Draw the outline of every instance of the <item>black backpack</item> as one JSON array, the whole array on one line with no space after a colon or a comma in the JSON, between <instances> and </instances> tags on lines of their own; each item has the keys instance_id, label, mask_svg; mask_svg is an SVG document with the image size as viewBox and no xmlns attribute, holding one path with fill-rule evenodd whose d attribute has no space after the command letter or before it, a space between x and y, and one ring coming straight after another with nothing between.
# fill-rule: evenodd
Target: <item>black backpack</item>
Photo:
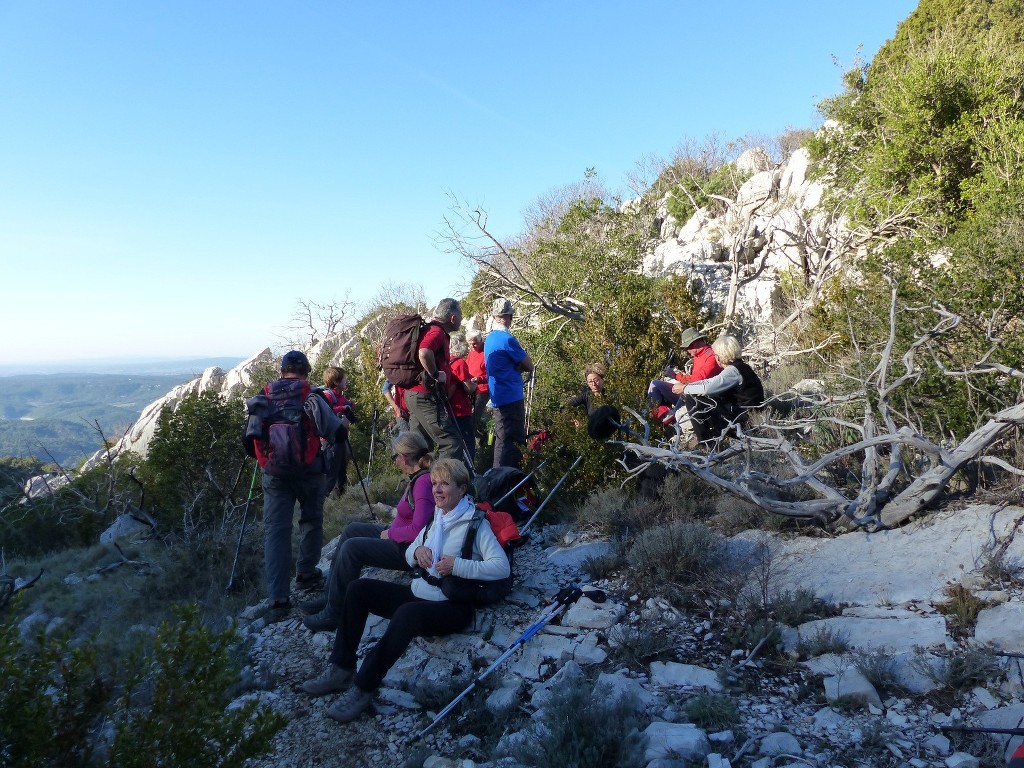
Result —
<instances>
[{"instance_id":1,"label":"black backpack","mask_svg":"<svg viewBox=\"0 0 1024 768\"><path fill-rule=\"evenodd\" d=\"M428 325L419 314L403 314L395 317L388 322L385 328L384 337L377 359L378 365L392 385L404 389L408 389L419 384L423 370L418 357L419 344Z\"/></svg>"}]
</instances>

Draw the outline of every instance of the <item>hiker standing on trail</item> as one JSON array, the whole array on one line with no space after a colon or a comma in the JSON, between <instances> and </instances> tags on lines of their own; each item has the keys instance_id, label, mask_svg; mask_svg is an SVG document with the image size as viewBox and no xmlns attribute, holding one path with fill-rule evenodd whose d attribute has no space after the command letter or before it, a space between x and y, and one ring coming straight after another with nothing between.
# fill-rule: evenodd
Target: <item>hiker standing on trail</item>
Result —
<instances>
[{"instance_id":1,"label":"hiker standing on trail","mask_svg":"<svg viewBox=\"0 0 1024 768\"><path fill-rule=\"evenodd\" d=\"M322 585L323 577L316 565L321 555L323 535L323 512L325 469L321 438L329 444L344 443L347 438L348 422L334 413L324 398L312 391L306 381L311 368L305 353L293 350L284 355L281 362L281 378L265 386L261 393L246 402L248 417L245 439L246 451L256 458L262 471L264 530L264 557L268 594L264 619L267 624L284 620L290 613L289 585L292 563L291 551L292 521L296 502L300 507L300 542L295 581L299 589L315 589Z\"/></svg>"},{"instance_id":2,"label":"hiker standing on trail","mask_svg":"<svg viewBox=\"0 0 1024 768\"><path fill-rule=\"evenodd\" d=\"M511 301L500 297L493 302L492 311L495 328L487 336L484 347L489 389L495 417L494 467L502 466L517 467L521 464L522 456L520 446L526 443L526 417L522 373L533 373L535 364L509 330L514 315Z\"/></svg>"},{"instance_id":3,"label":"hiker standing on trail","mask_svg":"<svg viewBox=\"0 0 1024 768\"><path fill-rule=\"evenodd\" d=\"M449 381L448 391L456 424L460 431L470 459L474 459L476 447L473 412L473 399L476 389L476 383L473 378L466 360L468 345L463 334L455 334L451 336L450 351L452 376Z\"/></svg>"},{"instance_id":4,"label":"hiker standing on trail","mask_svg":"<svg viewBox=\"0 0 1024 768\"><path fill-rule=\"evenodd\" d=\"M470 330L467 334L467 341L469 348L465 359L471 376L476 385L476 393L472 396L473 404L473 419L476 438L482 446L486 434L483 430L483 425L486 420L486 406L490 398L484 352L484 341L483 334L478 330Z\"/></svg>"},{"instance_id":5,"label":"hiker standing on trail","mask_svg":"<svg viewBox=\"0 0 1024 768\"><path fill-rule=\"evenodd\" d=\"M459 303L455 299L445 298L438 305L420 340L418 350L418 360L423 369L418 384L406 390L405 401L409 416L411 429L418 431L431 443L437 446L440 457L449 457L467 462L465 445L458 427L453 418L446 390L451 373L449 349L450 333L460 328L463 317ZM472 465L466 465L472 474Z\"/></svg>"},{"instance_id":6,"label":"hiker standing on trail","mask_svg":"<svg viewBox=\"0 0 1024 768\"><path fill-rule=\"evenodd\" d=\"M326 671L320 677L302 683L303 690L313 697L349 690L328 709L327 715L341 723L352 722L370 708L374 693L390 669L403 654L414 637L448 635L464 629L472 621L474 610L471 604L449 600L440 587L431 583L449 576L490 581L505 579L511 574L508 559L489 525L479 525L473 544L473 559L462 559L462 546L474 516L475 504L469 494L471 476L461 461L445 458L434 462L430 472L435 507L430 527L422 531L406 550L405 561L418 574L409 585L361 577L350 584L346 593L343 616ZM370 613L390 620L384 634L366 653L361 666L356 671L357 651Z\"/></svg>"},{"instance_id":7,"label":"hiker standing on trail","mask_svg":"<svg viewBox=\"0 0 1024 768\"><path fill-rule=\"evenodd\" d=\"M354 404L344 393L349 383L345 372L341 367L331 366L325 369L324 378L325 386L316 390L323 395L335 414L346 419L350 423L355 423ZM344 493L347 483L347 473L350 455L347 440L335 446L323 445L326 467L326 481L324 493L325 497L335 489L339 497Z\"/></svg>"}]
</instances>

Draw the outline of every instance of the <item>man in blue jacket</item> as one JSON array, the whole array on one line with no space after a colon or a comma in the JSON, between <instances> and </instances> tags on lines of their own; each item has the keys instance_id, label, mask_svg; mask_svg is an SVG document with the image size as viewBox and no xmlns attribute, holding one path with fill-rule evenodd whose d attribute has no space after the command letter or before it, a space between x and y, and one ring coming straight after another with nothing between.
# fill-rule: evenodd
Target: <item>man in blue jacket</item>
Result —
<instances>
[{"instance_id":1,"label":"man in blue jacket","mask_svg":"<svg viewBox=\"0 0 1024 768\"><path fill-rule=\"evenodd\" d=\"M494 466L518 467L523 459L520 447L526 443L526 419L522 373L533 373L535 364L508 329L512 321L513 313L511 302L504 298L499 298L494 301L492 309L494 328L487 336L484 346L485 362L491 401L494 408L495 421Z\"/></svg>"}]
</instances>

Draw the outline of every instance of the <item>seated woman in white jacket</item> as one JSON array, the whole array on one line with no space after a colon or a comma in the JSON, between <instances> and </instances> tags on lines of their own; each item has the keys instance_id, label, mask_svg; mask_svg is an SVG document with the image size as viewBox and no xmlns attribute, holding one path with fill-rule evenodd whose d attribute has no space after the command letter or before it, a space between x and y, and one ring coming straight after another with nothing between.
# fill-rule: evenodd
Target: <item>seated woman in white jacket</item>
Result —
<instances>
[{"instance_id":1,"label":"seated woman in white jacket","mask_svg":"<svg viewBox=\"0 0 1024 768\"><path fill-rule=\"evenodd\" d=\"M722 371L713 377L686 385L683 390L685 406L689 414L695 435L703 445L712 445L735 425L745 425L750 411L763 406L765 398L763 385L757 374L741 357L742 349L738 340L731 335L723 335L711 345L716 358L723 367Z\"/></svg>"},{"instance_id":2,"label":"seated woman in white jacket","mask_svg":"<svg viewBox=\"0 0 1024 768\"><path fill-rule=\"evenodd\" d=\"M354 720L369 708L375 691L389 670L416 636L442 636L460 631L473 620L472 605L448 601L440 587L429 584L426 578L417 577L408 585L360 577L348 585L343 612L326 673L303 684L302 689L314 697L352 688L328 710L328 716L342 723ZM458 460L446 458L434 462L430 471L435 507L432 523L419 533L406 550L406 559L410 566L418 566L434 580L449 575L486 581L506 578L510 573L510 563L488 524L481 525L475 538L472 561L461 558L463 542L475 509L474 501L469 495L470 477L465 465ZM384 635L369 651L356 672L357 649L370 613L390 620Z\"/></svg>"}]
</instances>

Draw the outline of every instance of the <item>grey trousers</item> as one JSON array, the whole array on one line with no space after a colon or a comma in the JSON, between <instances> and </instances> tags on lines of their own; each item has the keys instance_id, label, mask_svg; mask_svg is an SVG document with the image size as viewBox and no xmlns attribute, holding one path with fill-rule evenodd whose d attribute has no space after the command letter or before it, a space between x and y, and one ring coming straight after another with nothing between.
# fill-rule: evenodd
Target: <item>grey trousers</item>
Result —
<instances>
[{"instance_id":1,"label":"grey trousers","mask_svg":"<svg viewBox=\"0 0 1024 768\"><path fill-rule=\"evenodd\" d=\"M289 584L291 576L291 549L292 521L296 502L300 506L299 526L300 534L299 555L296 567L297 572L306 575L312 574L321 555L323 535L323 510L325 475L319 473L292 479L278 478L264 474L262 481L264 496L263 508L264 522L264 562L269 600L284 601L289 598Z\"/></svg>"},{"instance_id":2,"label":"grey trousers","mask_svg":"<svg viewBox=\"0 0 1024 768\"><path fill-rule=\"evenodd\" d=\"M436 445L440 458L453 458L468 464L471 476L475 474L471 462L467 462L466 449L460 430L449 411L446 401L433 393L419 393L407 392L405 398L410 417L410 428L419 432L431 443Z\"/></svg>"},{"instance_id":3,"label":"grey trousers","mask_svg":"<svg viewBox=\"0 0 1024 768\"><path fill-rule=\"evenodd\" d=\"M333 557L327 587L328 609L332 614L340 619L343 614L346 591L349 584L359 578L364 566L406 571L410 569L404 555L408 545L379 537L385 526L367 522L352 522L346 528Z\"/></svg>"}]
</instances>

